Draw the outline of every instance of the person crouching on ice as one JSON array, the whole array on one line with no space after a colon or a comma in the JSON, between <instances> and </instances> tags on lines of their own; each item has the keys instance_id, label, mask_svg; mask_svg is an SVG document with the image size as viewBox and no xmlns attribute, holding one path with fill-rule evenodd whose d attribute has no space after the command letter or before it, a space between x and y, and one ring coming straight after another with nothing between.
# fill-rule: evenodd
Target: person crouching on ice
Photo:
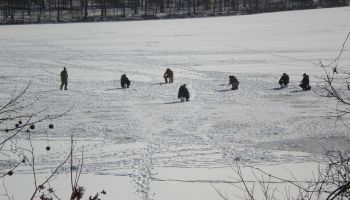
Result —
<instances>
[{"instance_id":1,"label":"person crouching on ice","mask_svg":"<svg viewBox=\"0 0 350 200\"><path fill-rule=\"evenodd\" d=\"M227 85L232 85L231 91L232 90L237 90L239 85L239 82L235 76L231 75L230 77L229 75L229 84Z\"/></svg>"},{"instance_id":2,"label":"person crouching on ice","mask_svg":"<svg viewBox=\"0 0 350 200\"><path fill-rule=\"evenodd\" d=\"M178 93L178 98L181 99L182 103L184 100L185 98L187 102L188 100L189 102L190 94L187 88L186 89L186 84L182 84L184 85L180 86Z\"/></svg>"},{"instance_id":3,"label":"person crouching on ice","mask_svg":"<svg viewBox=\"0 0 350 200\"><path fill-rule=\"evenodd\" d=\"M282 75L279 81L279 86L280 84L281 88L288 87L289 81L289 77L286 73L282 73L284 74Z\"/></svg>"},{"instance_id":4,"label":"person crouching on ice","mask_svg":"<svg viewBox=\"0 0 350 200\"><path fill-rule=\"evenodd\" d=\"M311 89L311 86L309 84L309 77L305 72L303 75L303 78L299 86L304 90L302 91L307 91Z\"/></svg>"},{"instance_id":5,"label":"person crouching on ice","mask_svg":"<svg viewBox=\"0 0 350 200\"><path fill-rule=\"evenodd\" d=\"M168 79L169 79L169 83L173 83L174 74L172 70L169 68L167 68L163 76L165 80L165 83L168 83Z\"/></svg>"},{"instance_id":6,"label":"person crouching on ice","mask_svg":"<svg viewBox=\"0 0 350 200\"><path fill-rule=\"evenodd\" d=\"M130 84L130 80L127 78L126 74L123 74L121 77L120 82L121 80L121 87L123 88L127 88L125 87L129 88Z\"/></svg>"}]
</instances>

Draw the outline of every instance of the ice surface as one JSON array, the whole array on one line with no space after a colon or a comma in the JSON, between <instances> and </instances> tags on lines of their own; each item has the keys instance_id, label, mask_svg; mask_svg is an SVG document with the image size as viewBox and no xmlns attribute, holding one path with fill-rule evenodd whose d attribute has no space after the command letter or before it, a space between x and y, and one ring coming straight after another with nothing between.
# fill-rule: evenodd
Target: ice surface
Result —
<instances>
[{"instance_id":1,"label":"ice surface","mask_svg":"<svg viewBox=\"0 0 350 200\"><path fill-rule=\"evenodd\" d=\"M337 56L350 27L350 7L339 8L271 13L245 16L147 21L0 26L0 102L5 102L14 91L23 88L29 80L34 81L27 94L27 101L38 99L38 103L33 107L34 111L48 108L48 114L62 112L72 107L71 111L62 118L38 125L39 130L44 129L50 123L55 123L55 130L34 135L34 144L37 155L38 171L42 176L63 160L69 153L70 137L72 133L77 141L77 151L75 158L79 161L81 151L84 146L84 166L81 184L88 188L88 196L105 188L108 195L102 199L189 199L193 200L220 199L210 184L214 184L229 194L236 195L236 191L227 186L233 175L230 166L238 161L257 166L266 166L280 175L286 175L281 168L290 168L300 177L308 176L301 169L317 169L316 164L324 152L323 147L333 150L349 149L349 130L329 116L334 103L328 99L322 99L313 92L300 92L298 85L303 73L309 73L313 88L318 89L316 77L323 74L318 61L329 62ZM30 166L25 166L14 173L18 176L6 177L9 193L17 199L26 199L33 188L30 173ZM191 102L179 103L177 96L178 87L184 83L188 85L191 95ZM59 73L65 65L68 69L69 77L68 91L59 91ZM350 45L347 44L337 66L347 69L350 63ZM283 71L290 75L291 83L288 88L279 91L277 82ZM163 84L162 75L167 67L173 68L175 75L174 84ZM5 148L18 150L19 146L27 145L24 135L8 143ZM227 85L230 74L235 75L240 82L239 90L232 92ZM125 72L132 81L130 89L120 89L119 78ZM55 181L60 186L67 182L64 174ZM19 193L16 188L20 179L24 189ZM60 189L59 194L69 189L69 185ZM45 151L47 144L53 149L49 152ZM67 166L63 173L69 172Z\"/></svg>"}]
</instances>

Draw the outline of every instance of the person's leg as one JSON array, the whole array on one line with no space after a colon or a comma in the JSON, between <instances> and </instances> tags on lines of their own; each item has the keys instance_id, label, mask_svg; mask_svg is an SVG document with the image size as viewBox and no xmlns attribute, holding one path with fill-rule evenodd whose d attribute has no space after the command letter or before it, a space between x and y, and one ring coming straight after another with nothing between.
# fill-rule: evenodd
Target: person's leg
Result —
<instances>
[{"instance_id":1,"label":"person's leg","mask_svg":"<svg viewBox=\"0 0 350 200\"><path fill-rule=\"evenodd\" d=\"M238 84L237 83L233 83L232 86L232 90L237 90L238 88Z\"/></svg>"},{"instance_id":2,"label":"person's leg","mask_svg":"<svg viewBox=\"0 0 350 200\"><path fill-rule=\"evenodd\" d=\"M68 81L65 81L64 86L65 84L65 90L67 90Z\"/></svg>"}]
</instances>

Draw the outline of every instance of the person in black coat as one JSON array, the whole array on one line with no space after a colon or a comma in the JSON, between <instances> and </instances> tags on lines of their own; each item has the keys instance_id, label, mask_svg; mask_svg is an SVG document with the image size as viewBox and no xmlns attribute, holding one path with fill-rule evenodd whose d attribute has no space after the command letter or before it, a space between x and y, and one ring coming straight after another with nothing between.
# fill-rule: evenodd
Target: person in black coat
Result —
<instances>
[{"instance_id":1,"label":"person in black coat","mask_svg":"<svg viewBox=\"0 0 350 200\"><path fill-rule=\"evenodd\" d=\"M65 66L63 72L62 70L60 74L61 80L61 84L60 88L62 91L62 89L64 85L64 89L67 90L68 80L68 73L66 69L66 68Z\"/></svg>"},{"instance_id":2,"label":"person in black coat","mask_svg":"<svg viewBox=\"0 0 350 200\"><path fill-rule=\"evenodd\" d=\"M232 90L237 90L239 85L239 81L238 80L235 76L231 75L230 77L229 75L229 84L227 85L232 85L231 91Z\"/></svg>"},{"instance_id":3,"label":"person in black coat","mask_svg":"<svg viewBox=\"0 0 350 200\"><path fill-rule=\"evenodd\" d=\"M184 85L180 86L178 93L178 97L179 99L184 98L187 100L185 101L189 101L190 95L190 94L187 88L186 89L186 84L182 84Z\"/></svg>"},{"instance_id":4,"label":"person in black coat","mask_svg":"<svg viewBox=\"0 0 350 200\"><path fill-rule=\"evenodd\" d=\"M121 87L123 88L127 88L125 87L129 88L130 84L130 80L127 78L126 74L123 74L121 77L120 82L121 80Z\"/></svg>"},{"instance_id":5,"label":"person in black coat","mask_svg":"<svg viewBox=\"0 0 350 200\"><path fill-rule=\"evenodd\" d=\"M307 91L311 89L311 86L309 84L309 77L305 72L303 75L303 78L299 86L304 90L302 91Z\"/></svg>"},{"instance_id":6,"label":"person in black coat","mask_svg":"<svg viewBox=\"0 0 350 200\"><path fill-rule=\"evenodd\" d=\"M289 76L285 73L284 72L279 81L279 83L282 88L287 87L288 87L289 81Z\"/></svg>"},{"instance_id":7,"label":"person in black coat","mask_svg":"<svg viewBox=\"0 0 350 200\"><path fill-rule=\"evenodd\" d=\"M167 68L163 76L166 84L167 82L168 84L168 80L169 78L169 83L173 83L174 75L173 71L169 68Z\"/></svg>"}]
</instances>

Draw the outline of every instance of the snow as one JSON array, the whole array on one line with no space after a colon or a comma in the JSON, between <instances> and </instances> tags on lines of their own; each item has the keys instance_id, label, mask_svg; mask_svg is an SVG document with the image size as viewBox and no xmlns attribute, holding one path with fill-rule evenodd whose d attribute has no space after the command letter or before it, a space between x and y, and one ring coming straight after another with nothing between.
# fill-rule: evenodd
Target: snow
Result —
<instances>
[{"instance_id":1,"label":"snow","mask_svg":"<svg viewBox=\"0 0 350 200\"><path fill-rule=\"evenodd\" d=\"M84 166L80 184L88 189L86 195L92 195L104 189L108 192L102 199L175 199L207 200L220 199L211 183L236 199L237 189L228 186L234 175L231 167L241 162L271 170L281 176L286 175L285 168L290 169L297 177L304 178L311 176L326 149L333 150L349 150L349 129L329 116L336 104L329 99L323 99L313 92L301 92L298 84L304 72L310 74L312 88L319 90L317 77L323 74L318 61L330 62L337 56L350 27L348 20L350 16L350 7L336 8L272 13L243 16L147 21L0 26L0 78L1 102L5 102L13 92L22 88L31 80L32 84L26 95L28 101L37 100L33 108L35 112L46 108L48 114L56 114L72 108L64 117L36 125L39 132L33 136L40 179L69 155L71 133L77 141L75 157L77 163L84 147ZM23 166L5 181L9 193L17 199L27 199L33 190L30 166ZM69 170L67 165L64 171L51 185L59 185L57 193L63 196L69 191ZM191 102L179 103L177 96L178 87L184 83L188 85L191 95ZM15 157L20 154L20 146L28 145L23 135L7 144L4 149L11 149L18 153L10 156ZM59 73L65 65L69 74L68 91L59 91ZM350 47L348 43L337 65L346 70L350 65ZM279 91L277 82L283 72L289 73L291 82L288 88ZM162 76L167 66L174 70L175 75L174 84L163 84ZM239 90L231 91L227 85L230 74L235 75L240 82ZM119 78L124 72L131 80L131 88L120 89ZM52 131L46 128L51 122L56 126ZM24 189L18 193L19 180ZM47 145L51 146L51 151L44 150ZM14 126L8 121L5 126Z\"/></svg>"}]
</instances>

